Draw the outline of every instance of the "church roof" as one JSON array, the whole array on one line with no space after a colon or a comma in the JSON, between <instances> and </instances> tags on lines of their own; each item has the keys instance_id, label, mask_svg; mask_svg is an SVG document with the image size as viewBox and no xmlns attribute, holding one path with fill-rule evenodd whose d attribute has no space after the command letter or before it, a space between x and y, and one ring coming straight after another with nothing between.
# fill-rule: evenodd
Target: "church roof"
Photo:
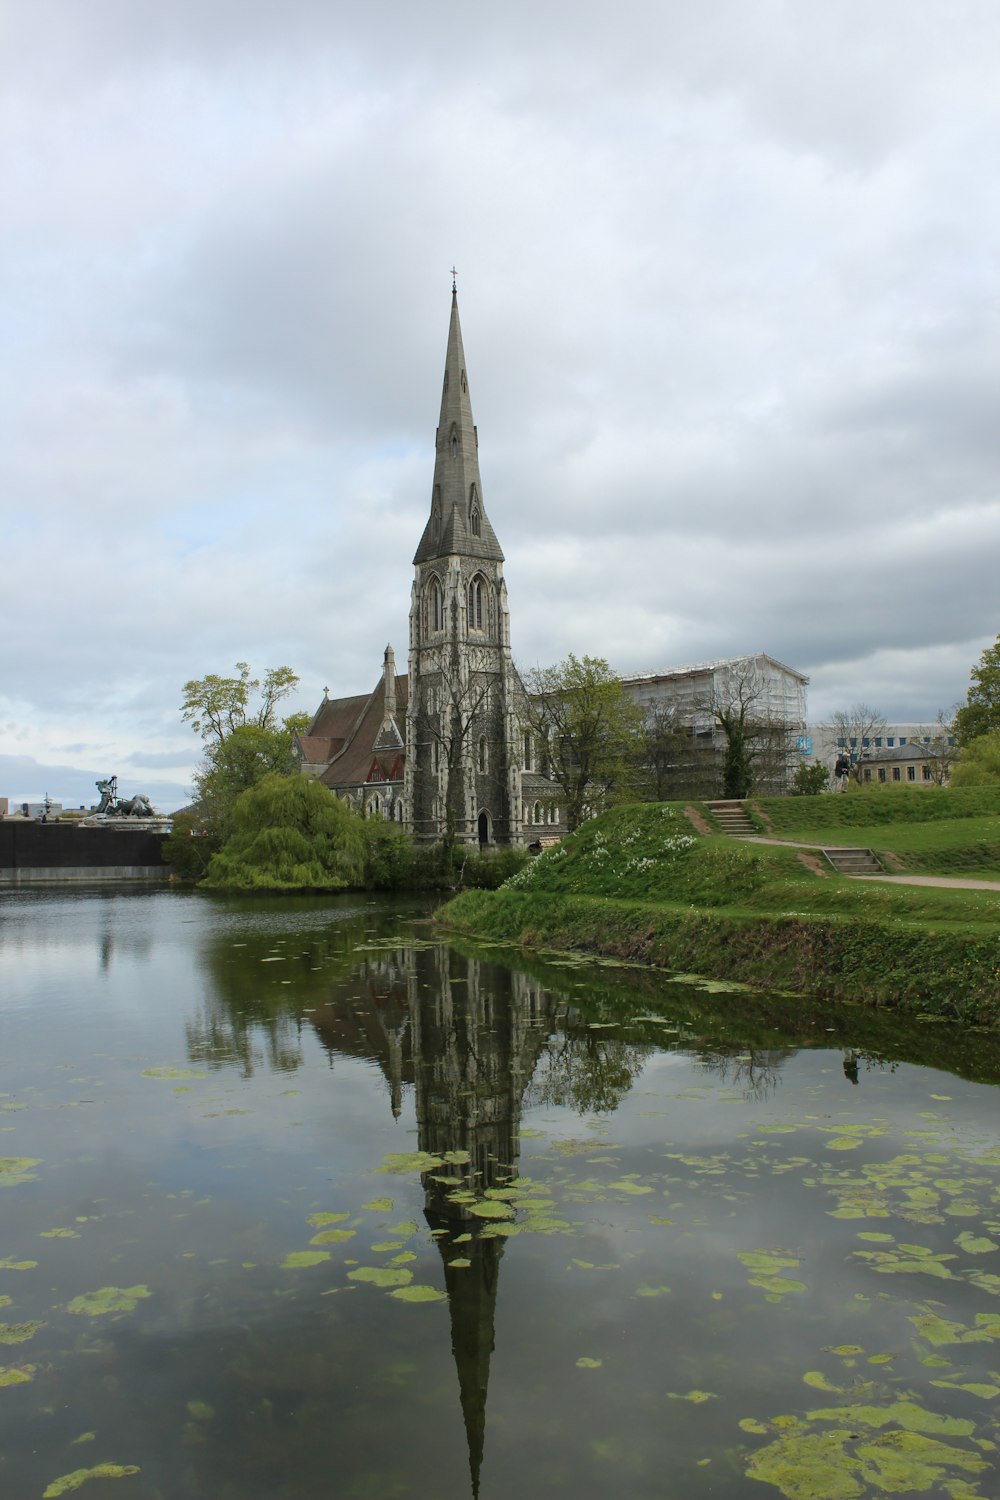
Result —
<instances>
[{"instance_id":1,"label":"church roof","mask_svg":"<svg viewBox=\"0 0 1000 1500\"><path fill-rule=\"evenodd\" d=\"M454 554L503 562L503 554L484 508L478 460L478 437L472 414L456 294L453 287L451 313L440 415L435 442L435 462L431 507L431 513L414 558L415 565Z\"/></svg>"},{"instance_id":2,"label":"church roof","mask_svg":"<svg viewBox=\"0 0 1000 1500\"><path fill-rule=\"evenodd\" d=\"M408 695L408 679L405 674L395 677L395 713L387 716L385 701L385 678L383 673L369 696L325 701L310 728L312 733L299 741L303 744L331 725L339 726L349 722L350 726L341 738L340 748L335 752L327 769L319 776L322 782L332 788L357 785L380 778L372 775L373 764L377 764L383 780L394 780L405 741L405 718Z\"/></svg>"}]
</instances>

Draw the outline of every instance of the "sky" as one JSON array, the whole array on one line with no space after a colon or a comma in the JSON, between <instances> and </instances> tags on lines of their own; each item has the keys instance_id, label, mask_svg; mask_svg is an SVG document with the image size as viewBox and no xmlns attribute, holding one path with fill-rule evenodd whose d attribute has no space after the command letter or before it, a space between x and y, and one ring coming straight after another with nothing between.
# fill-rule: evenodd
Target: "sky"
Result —
<instances>
[{"instance_id":1,"label":"sky","mask_svg":"<svg viewBox=\"0 0 1000 1500\"><path fill-rule=\"evenodd\" d=\"M454 264L487 510L505 553L514 658L525 668L588 653L627 674L762 650L808 674L811 721L865 700L892 720L927 721L965 697L971 667L1000 629L1000 89L1000 8L991 0L705 0L508 0L500 7L321 0L0 0L0 796L91 804L104 775L168 812L187 801L201 742L179 715L187 679L287 664L301 677L290 709L374 687L387 641L404 670L413 555L428 512Z\"/></svg>"}]
</instances>

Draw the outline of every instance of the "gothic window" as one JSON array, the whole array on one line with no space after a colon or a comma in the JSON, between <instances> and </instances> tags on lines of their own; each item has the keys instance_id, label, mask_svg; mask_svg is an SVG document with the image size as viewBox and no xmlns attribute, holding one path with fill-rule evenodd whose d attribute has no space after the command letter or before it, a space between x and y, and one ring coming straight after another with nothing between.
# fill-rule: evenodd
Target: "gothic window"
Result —
<instances>
[{"instance_id":1,"label":"gothic window","mask_svg":"<svg viewBox=\"0 0 1000 1500\"><path fill-rule=\"evenodd\" d=\"M398 800L396 806L396 819L399 823L403 823L404 819L404 810L402 800Z\"/></svg>"},{"instance_id":2,"label":"gothic window","mask_svg":"<svg viewBox=\"0 0 1000 1500\"><path fill-rule=\"evenodd\" d=\"M525 732L523 738L523 769L530 772L532 768L532 738L530 732Z\"/></svg>"},{"instance_id":3,"label":"gothic window","mask_svg":"<svg viewBox=\"0 0 1000 1500\"><path fill-rule=\"evenodd\" d=\"M487 741L485 736L481 736L478 745L478 765L479 771L485 773L488 768L488 750Z\"/></svg>"},{"instance_id":4,"label":"gothic window","mask_svg":"<svg viewBox=\"0 0 1000 1500\"><path fill-rule=\"evenodd\" d=\"M533 815L532 820L534 824L541 824L543 821L541 806L540 802L535 802L533 809Z\"/></svg>"},{"instance_id":5,"label":"gothic window","mask_svg":"<svg viewBox=\"0 0 1000 1500\"><path fill-rule=\"evenodd\" d=\"M462 368L460 376L461 388L464 394L467 390L466 372Z\"/></svg>"},{"instance_id":6,"label":"gothic window","mask_svg":"<svg viewBox=\"0 0 1000 1500\"><path fill-rule=\"evenodd\" d=\"M442 629L444 620L443 597L440 583L437 578L433 577L428 587L427 596L427 617L426 621L428 632L436 632Z\"/></svg>"},{"instance_id":7,"label":"gothic window","mask_svg":"<svg viewBox=\"0 0 1000 1500\"><path fill-rule=\"evenodd\" d=\"M459 454L459 441L456 428L452 428L450 443L451 443L451 453L453 458L457 458Z\"/></svg>"},{"instance_id":8,"label":"gothic window","mask_svg":"<svg viewBox=\"0 0 1000 1500\"><path fill-rule=\"evenodd\" d=\"M478 576L470 582L468 589L468 621L470 629L483 630L483 579Z\"/></svg>"},{"instance_id":9,"label":"gothic window","mask_svg":"<svg viewBox=\"0 0 1000 1500\"><path fill-rule=\"evenodd\" d=\"M478 510L473 510L471 518L471 529L474 536L479 537L481 534L481 518Z\"/></svg>"}]
</instances>

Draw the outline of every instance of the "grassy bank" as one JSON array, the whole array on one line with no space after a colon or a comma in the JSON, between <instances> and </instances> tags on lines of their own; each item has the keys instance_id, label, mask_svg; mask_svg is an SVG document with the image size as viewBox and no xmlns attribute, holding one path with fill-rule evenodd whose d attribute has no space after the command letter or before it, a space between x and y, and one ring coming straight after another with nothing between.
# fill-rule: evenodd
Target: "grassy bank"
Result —
<instances>
[{"instance_id":1,"label":"grassy bank","mask_svg":"<svg viewBox=\"0 0 1000 1500\"><path fill-rule=\"evenodd\" d=\"M816 844L871 847L888 868L904 872L1000 879L1000 791L989 788L943 789L902 786L854 788L847 794L816 797L758 799L751 804L751 815L760 832L780 838Z\"/></svg>"},{"instance_id":2,"label":"grassy bank","mask_svg":"<svg viewBox=\"0 0 1000 1500\"><path fill-rule=\"evenodd\" d=\"M460 931L527 946L590 951L774 989L812 993L980 1024L1000 1022L1000 893L897 886L854 881L823 870L818 859L796 848L742 843L720 836L698 836L678 805L664 804L613 809L531 864L496 892L464 892L439 913L442 922ZM816 842L870 842L840 837ZM969 812L972 824L984 814Z\"/></svg>"}]
</instances>

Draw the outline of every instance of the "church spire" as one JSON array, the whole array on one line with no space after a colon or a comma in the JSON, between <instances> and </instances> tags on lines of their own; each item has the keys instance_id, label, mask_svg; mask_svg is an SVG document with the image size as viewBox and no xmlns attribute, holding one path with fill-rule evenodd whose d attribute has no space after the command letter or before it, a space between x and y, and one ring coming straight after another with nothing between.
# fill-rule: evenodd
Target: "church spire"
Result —
<instances>
[{"instance_id":1,"label":"church spire","mask_svg":"<svg viewBox=\"0 0 1000 1500\"><path fill-rule=\"evenodd\" d=\"M504 557L483 505L478 459L478 437L473 418L458 309L456 285L453 278L451 312L439 423L437 430L431 513L413 561L418 564L442 557L458 555L502 562Z\"/></svg>"}]
</instances>

